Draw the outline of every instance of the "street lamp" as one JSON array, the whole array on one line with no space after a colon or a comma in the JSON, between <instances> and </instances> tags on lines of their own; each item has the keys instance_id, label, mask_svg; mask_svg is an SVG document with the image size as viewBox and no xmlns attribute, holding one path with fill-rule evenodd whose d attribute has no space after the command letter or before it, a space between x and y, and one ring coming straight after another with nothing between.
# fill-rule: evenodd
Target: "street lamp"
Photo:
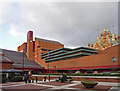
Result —
<instances>
[{"instance_id":1,"label":"street lamp","mask_svg":"<svg viewBox=\"0 0 120 91\"><path fill-rule=\"evenodd\" d=\"M37 46L37 64L38 62L38 48L40 48L40 46ZM38 69L38 64L37 67Z\"/></svg>"},{"instance_id":2,"label":"street lamp","mask_svg":"<svg viewBox=\"0 0 120 91\"><path fill-rule=\"evenodd\" d=\"M48 74L49 72L49 61L48 63Z\"/></svg>"},{"instance_id":3,"label":"street lamp","mask_svg":"<svg viewBox=\"0 0 120 91\"><path fill-rule=\"evenodd\" d=\"M25 49L23 45L23 66L22 64L23 68L22 66L23 70L23 76L24 74L24 53Z\"/></svg>"},{"instance_id":4,"label":"street lamp","mask_svg":"<svg viewBox=\"0 0 120 91\"><path fill-rule=\"evenodd\" d=\"M48 74L49 72L49 60L48 62ZM48 53L48 60L49 58L49 51Z\"/></svg>"},{"instance_id":5,"label":"street lamp","mask_svg":"<svg viewBox=\"0 0 120 91\"><path fill-rule=\"evenodd\" d=\"M52 66L55 68L55 75L56 73L56 66Z\"/></svg>"},{"instance_id":6,"label":"street lamp","mask_svg":"<svg viewBox=\"0 0 120 91\"><path fill-rule=\"evenodd\" d=\"M41 67L43 68L43 73L45 73L45 67Z\"/></svg>"},{"instance_id":7,"label":"street lamp","mask_svg":"<svg viewBox=\"0 0 120 91\"><path fill-rule=\"evenodd\" d=\"M49 60L48 62L48 74L49 72ZM50 80L50 73L48 79L49 77L49 82ZM49 57L49 51L48 53L48 59Z\"/></svg>"},{"instance_id":8,"label":"street lamp","mask_svg":"<svg viewBox=\"0 0 120 91\"><path fill-rule=\"evenodd\" d=\"M37 63L38 61L38 48L40 48L40 46L37 46Z\"/></svg>"}]
</instances>

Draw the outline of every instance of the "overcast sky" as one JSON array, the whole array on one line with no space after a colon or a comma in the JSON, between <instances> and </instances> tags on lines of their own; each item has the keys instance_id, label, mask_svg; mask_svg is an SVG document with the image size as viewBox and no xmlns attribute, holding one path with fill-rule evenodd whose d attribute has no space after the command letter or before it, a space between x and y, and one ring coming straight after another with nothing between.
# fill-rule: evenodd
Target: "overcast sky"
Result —
<instances>
[{"instance_id":1,"label":"overcast sky","mask_svg":"<svg viewBox=\"0 0 120 91\"><path fill-rule=\"evenodd\" d=\"M22 2L24 3L18 2L9 2L4 3L1 3L0 6L0 48L2 48L12 50L17 50L17 46L21 45L22 43L27 41L27 31L32 30L34 34L34 37L44 38L46 39L50 39L58 41L62 43L67 47L73 48L74 47L87 46L89 42L90 43L95 43L96 39L99 35L101 33L102 33L104 28L109 29L111 29L112 32L114 29L116 34L118 30L118 3L116 2Z\"/></svg>"}]
</instances>

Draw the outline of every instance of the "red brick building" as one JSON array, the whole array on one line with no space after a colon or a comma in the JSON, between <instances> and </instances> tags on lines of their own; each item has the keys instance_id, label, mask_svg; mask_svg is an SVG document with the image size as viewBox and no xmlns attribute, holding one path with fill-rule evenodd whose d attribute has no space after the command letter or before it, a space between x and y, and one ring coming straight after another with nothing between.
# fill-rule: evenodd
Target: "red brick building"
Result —
<instances>
[{"instance_id":1,"label":"red brick building","mask_svg":"<svg viewBox=\"0 0 120 91\"><path fill-rule=\"evenodd\" d=\"M28 71L32 71L36 72L41 71L42 73L43 69L37 62L33 60L29 60L26 54L24 52L24 56L23 57L23 53L21 52L9 50L4 49L0 49L1 53L0 51L0 68L1 66L0 70L5 70L14 69ZM24 57L24 61L23 60ZM24 67L23 65L24 63Z\"/></svg>"},{"instance_id":2,"label":"red brick building","mask_svg":"<svg viewBox=\"0 0 120 91\"><path fill-rule=\"evenodd\" d=\"M90 44L88 45L89 47L81 47L73 49L66 48L65 49L63 44L57 41L47 40L48 39L35 38L35 41L33 41L33 32L31 31L30 30L27 34L27 42L23 43L22 45L18 47L18 51L23 51L23 45L25 49L25 52L29 60L34 60L47 70L48 69L52 71L57 70L57 72L68 72L72 70L74 72L78 70L82 71L80 72L85 72L88 70L96 71L100 72L107 71L112 71L113 69L118 70L120 70L120 63L119 65L120 58L118 55L118 54L120 50L120 46L118 37L116 38L114 34L114 36L109 34L105 29L104 31L104 35L101 35L104 37L101 37L101 42L98 43L99 39L95 44L95 46L91 45L92 48L90 48ZM108 38L112 38L112 43L108 41L106 41L110 39Z\"/></svg>"},{"instance_id":3,"label":"red brick building","mask_svg":"<svg viewBox=\"0 0 120 91\"><path fill-rule=\"evenodd\" d=\"M1 51L0 53L0 70L3 70L1 69L6 70L11 69L14 62L9 59L10 58L5 57L5 56Z\"/></svg>"}]
</instances>

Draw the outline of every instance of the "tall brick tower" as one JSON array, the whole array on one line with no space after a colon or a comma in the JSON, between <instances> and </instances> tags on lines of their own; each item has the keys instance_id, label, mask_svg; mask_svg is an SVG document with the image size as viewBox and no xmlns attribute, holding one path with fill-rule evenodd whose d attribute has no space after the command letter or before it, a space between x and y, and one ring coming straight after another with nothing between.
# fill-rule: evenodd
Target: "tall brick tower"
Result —
<instances>
[{"instance_id":1,"label":"tall brick tower","mask_svg":"<svg viewBox=\"0 0 120 91\"><path fill-rule=\"evenodd\" d=\"M33 53L33 31L29 31L27 34L27 55L29 59L30 60L34 60Z\"/></svg>"}]
</instances>

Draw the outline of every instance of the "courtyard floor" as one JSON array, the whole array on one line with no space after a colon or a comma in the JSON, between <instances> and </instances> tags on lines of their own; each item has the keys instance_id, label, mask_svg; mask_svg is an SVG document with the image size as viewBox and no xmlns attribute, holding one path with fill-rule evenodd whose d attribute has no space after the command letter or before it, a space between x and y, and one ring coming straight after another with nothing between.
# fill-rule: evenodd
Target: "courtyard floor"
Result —
<instances>
[{"instance_id":1,"label":"courtyard floor","mask_svg":"<svg viewBox=\"0 0 120 91\"><path fill-rule=\"evenodd\" d=\"M80 81L73 81L70 83L62 83L56 82L53 80L49 81L51 82L47 81L46 82L40 81L37 82L39 83L27 83L27 84L24 82L12 82L1 84L0 85L0 90L3 91L119 91L120 87L120 83L103 82L99 82L99 84L93 88L87 89L82 85Z\"/></svg>"}]
</instances>

